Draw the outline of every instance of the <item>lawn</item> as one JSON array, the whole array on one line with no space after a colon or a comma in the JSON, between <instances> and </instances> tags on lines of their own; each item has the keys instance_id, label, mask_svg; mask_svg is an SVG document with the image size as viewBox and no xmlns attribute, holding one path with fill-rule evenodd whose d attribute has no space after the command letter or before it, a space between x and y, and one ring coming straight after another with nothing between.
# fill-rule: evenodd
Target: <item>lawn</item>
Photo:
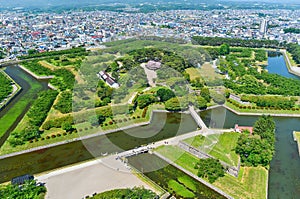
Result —
<instances>
[{"instance_id":1,"label":"lawn","mask_svg":"<svg viewBox=\"0 0 300 199\"><path fill-rule=\"evenodd\" d=\"M200 78L201 77L200 70L197 68L188 68L185 70L190 76L190 80L195 80L196 78Z\"/></svg>"},{"instance_id":2,"label":"lawn","mask_svg":"<svg viewBox=\"0 0 300 199\"><path fill-rule=\"evenodd\" d=\"M219 188L226 193L237 199L265 199L267 194L268 172L265 168L261 167L241 167L239 174L237 178L227 174L223 177L218 179L213 185ZM169 159L174 160L175 163L189 171L197 175L197 170L193 167L199 160L198 158L186 152L178 147L172 146L163 146L156 149L157 152ZM180 182L184 184L181 180ZM207 181L207 179L203 179Z\"/></svg>"},{"instance_id":3,"label":"lawn","mask_svg":"<svg viewBox=\"0 0 300 199\"><path fill-rule=\"evenodd\" d=\"M171 160L175 163L183 167L189 171L190 171L193 173L197 174L197 169L195 169L195 167L198 161L198 159L194 156L189 153L186 152L182 149L176 146L161 146L154 150L157 152L161 154L167 158Z\"/></svg>"},{"instance_id":4,"label":"lawn","mask_svg":"<svg viewBox=\"0 0 300 199\"><path fill-rule=\"evenodd\" d=\"M207 153L212 156L230 165L237 166L239 160L239 156L235 153L234 148L235 150L237 140L240 135L241 134L233 132L231 133L215 134L209 135L206 137L202 136L198 136L186 139L184 142Z\"/></svg>"},{"instance_id":5,"label":"lawn","mask_svg":"<svg viewBox=\"0 0 300 199\"><path fill-rule=\"evenodd\" d=\"M168 183L168 187L179 195L185 198L194 198L195 196L195 194L187 189L185 186L186 185L181 184L174 180L170 180Z\"/></svg>"},{"instance_id":6,"label":"lawn","mask_svg":"<svg viewBox=\"0 0 300 199\"><path fill-rule=\"evenodd\" d=\"M236 146L237 141L240 135L241 134L233 132L231 133L224 133L219 136L219 138L218 142L217 142L209 153L211 155L214 157L231 165L236 166L238 165L239 157L235 152L234 150Z\"/></svg>"},{"instance_id":7,"label":"lawn","mask_svg":"<svg viewBox=\"0 0 300 199\"><path fill-rule=\"evenodd\" d=\"M197 136L185 139L184 142L197 148L198 148L203 145L204 141L205 141L205 137L201 135L199 135Z\"/></svg>"}]
</instances>

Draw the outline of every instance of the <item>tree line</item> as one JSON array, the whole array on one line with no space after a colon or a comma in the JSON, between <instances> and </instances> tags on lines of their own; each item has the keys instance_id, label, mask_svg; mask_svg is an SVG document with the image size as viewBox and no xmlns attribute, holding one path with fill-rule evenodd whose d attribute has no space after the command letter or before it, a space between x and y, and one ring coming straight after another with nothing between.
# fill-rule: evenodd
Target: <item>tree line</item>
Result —
<instances>
[{"instance_id":1,"label":"tree line","mask_svg":"<svg viewBox=\"0 0 300 199\"><path fill-rule=\"evenodd\" d=\"M268 48L280 48L285 47L281 43L275 40L262 40L250 39L248 40L236 38L231 38L211 37L207 37L197 36L193 36L192 39L192 43L194 44L210 46L220 46L225 43L231 46L240 47L263 48L261 47Z\"/></svg>"},{"instance_id":2,"label":"tree line","mask_svg":"<svg viewBox=\"0 0 300 199\"><path fill-rule=\"evenodd\" d=\"M54 101L56 98L58 94L58 92L54 90L48 90L40 92L38 97L34 102L27 113L26 114L27 119L28 117L28 122L26 126L21 130L15 131L12 133L12 137L8 140L10 144L10 145L14 147L18 145L22 145L27 141L34 139L39 138L42 133L39 129L39 128L42 124L46 118L49 111L52 106Z\"/></svg>"},{"instance_id":3,"label":"tree line","mask_svg":"<svg viewBox=\"0 0 300 199\"><path fill-rule=\"evenodd\" d=\"M73 53L85 54L86 50L85 48L79 47L78 48L74 48L65 50L53 51L42 52L40 53L36 52L36 51L27 55L19 56L18 58L22 60L26 59L35 58L45 57L61 55L66 54L75 54Z\"/></svg>"}]
</instances>

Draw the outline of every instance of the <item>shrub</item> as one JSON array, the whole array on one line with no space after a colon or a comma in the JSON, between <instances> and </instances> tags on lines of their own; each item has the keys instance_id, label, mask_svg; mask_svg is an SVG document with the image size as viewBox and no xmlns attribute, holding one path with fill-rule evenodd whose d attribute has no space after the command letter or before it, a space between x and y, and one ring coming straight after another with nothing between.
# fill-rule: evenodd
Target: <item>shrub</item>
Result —
<instances>
[{"instance_id":1,"label":"shrub","mask_svg":"<svg viewBox=\"0 0 300 199\"><path fill-rule=\"evenodd\" d=\"M46 136L46 139L50 139L50 136Z\"/></svg>"},{"instance_id":2,"label":"shrub","mask_svg":"<svg viewBox=\"0 0 300 199\"><path fill-rule=\"evenodd\" d=\"M52 138L56 138L56 135L51 135Z\"/></svg>"},{"instance_id":3,"label":"shrub","mask_svg":"<svg viewBox=\"0 0 300 199\"><path fill-rule=\"evenodd\" d=\"M30 140L29 143L33 143L33 140Z\"/></svg>"},{"instance_id":4,"label":"shrub","mask_svg":"<svg viewBox=\"0 0 300 199\"><path fill-rule=\"evenodd\" d=\"M109 121L109 125L112 125L114 123L111 121Z\"/></svg>"},{"instance_id":5,"label":"shrub","mask_svg":"<svg viewBox=\"0 0 300 199\"><path fill-rule=\"evenodd\" d=\"M145 118L146 116L146 112L147 114L148 107L145 107L143 110L142 114L142 118Z\"/></svg>"},{"instance_id":6,"label":"shrub","mask_svg":"<svg viewBox=\"0 0 300 199\"><path fill-rule=\"evenodd\" d=\"M41 138L41 140L45 140L45 138Z\"/></svg>"}]
</instances>

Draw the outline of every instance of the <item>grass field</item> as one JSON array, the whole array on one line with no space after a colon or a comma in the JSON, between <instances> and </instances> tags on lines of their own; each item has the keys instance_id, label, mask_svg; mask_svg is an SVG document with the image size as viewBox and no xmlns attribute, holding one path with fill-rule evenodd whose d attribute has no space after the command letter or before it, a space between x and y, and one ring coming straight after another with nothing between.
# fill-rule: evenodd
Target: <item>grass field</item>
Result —
<instances>
[{"instance_id":1,"label":"grass field","mask_svg":"<svg viewBox=\"0 0 300 199\"><path fill-rule=\"evenodd\" d=\"M230 165L236 166L238 165L239 157L235 152L234 150L236 146L236 143L240 135L241 134L233 132L231 133L224 133L220 135L217 134L209 135L206 137L202 136L198 136L186 139L184 142L199 149L220 160Z\"/></svg>"},{"instance_id":2,"label":"grass field","mask_svg":"<svg viewBox=\"0 0 300 199\"><path fill-rule=\"evenodd\" d=\"M199 135L197 136L185 139L184 142L197 148L201 147L203 144L205 140L205 137L201 135Z\"/></svg>"},{"instance_id":3,"label":"grass field","mask_svg":"<svg viewBox=\"0 0 300 199\"><path fill-rule=\"evenodd\" d=\"M219 188L226 193L237 199L265 199L267 194L268 172L265 168L261 167L241 167L239 174L237 178L227 174L223 177L218 179L213 185ZM193 166L200 160L194 156L175 146L163 146L156 149L156 151L180 166L193 173L197 175L197 171Z\"/></svg>"},{"instance_id":4,"label":"grass field","mask_svg":"<svg viewBox=\"0 0 300 199\"><path fill-rule=\"evenodd\" d=\"M161 146L156 149L157 152L161 154L167 158L171 160L175 163L179 165L196 174L197 174L197 169L195 169L195 167L199 160L194 156L189 153L186 152L180 148L176 146Z\"/></svg>"},{"instance_id":5,"label":"grass field","mask_svg":"<svg viewBox=\"0 0 300 199\"><path fill-rule=\"evenodd\" d=\"M197 79L195 78L200 78L201 76L200 70L197 68L187 68L185 71L190 75L190 79L193 80Z\"/></svg>"}]
</instances>

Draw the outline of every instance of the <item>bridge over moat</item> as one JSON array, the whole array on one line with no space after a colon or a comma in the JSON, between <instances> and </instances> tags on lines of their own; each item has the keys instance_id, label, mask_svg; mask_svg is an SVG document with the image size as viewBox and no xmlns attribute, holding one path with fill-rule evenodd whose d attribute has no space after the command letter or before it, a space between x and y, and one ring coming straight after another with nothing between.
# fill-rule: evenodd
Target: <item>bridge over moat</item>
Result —
<instances>
[{"instance_id":1,"label":"bridge over moat","mask_svg":"<svg viewBox=\"0 0 300 199\"><path fill-rule=\"evenodd\" d=\"M208 128L201 118L195 110L194 106L189 106L189 111L191 115L199 127L203 130L209 129Z\"/></svg>"}]
</instances>

